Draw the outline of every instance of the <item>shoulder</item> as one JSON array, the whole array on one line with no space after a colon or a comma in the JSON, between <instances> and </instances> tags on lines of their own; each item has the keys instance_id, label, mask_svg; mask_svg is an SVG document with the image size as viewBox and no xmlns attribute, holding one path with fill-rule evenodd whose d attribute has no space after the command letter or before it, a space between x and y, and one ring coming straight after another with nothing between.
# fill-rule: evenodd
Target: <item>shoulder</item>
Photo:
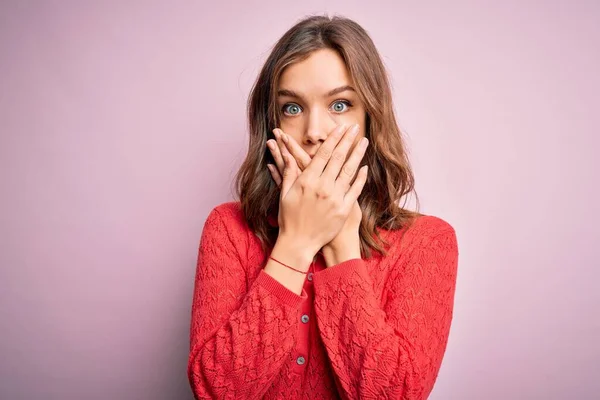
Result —
<instances>
[{"instance_id":1,"label":"shoulder","mask_svg":"<svg viewBox=\"0 0 600 400\"><path fill-rule=\"evenodd\" d=\"M410 237L426 239L424 238L436 237L440 235L455 235L456 233L454 227L448 222L446 220L436 216L430 215L422 215L415 219L415 220L411 226L407 229L406 234Z\"/></svg>"},{"instance_id":2,"label":"shoulder","mask_svg":"<svg viewBox=\"0 0 600 400\"><path fill-rule=\"evenodd\" d=\"M389 279L393 282L399 279L398 275L406 277L412 277L421 276L423 282L428 281L432 277L446 277L442 280L449 282L454 282L457 273L458 255L458 246L455 228L448 222L440 217L428 215L421 215L414 220L410 226L397 233L401 236L391 242L391 248L389 253L392 271Z\"/></svg>"},{"instance_id":3,"label":"shoulder","mask_svg":"<svg viewBox=\"0 0 600 400\"><path fill-rule=\"evenodd\" d=\"M220 204L214 207L209 213L205 222L205 231L208 226L219 226L226 230L229 235L238 238L245 237L247 229L247 227L241 208L240 202L234 201L228 201Z\"/></svg>"},{"instance_id":4,"label":"shoulder","mask_svg":"<svg viewBox=\"0 0 600 400\"><path fill-rule=\"evenodd\" d=\"M411 250L443 246L457 247L457 241L456 232L453 226L449 222L442 218L431 215L422 215L415 218L409 226L400 230L395 233L396 237L392 241L392 248L398 252L398 255L410 253Z\"/></svg>"},{"instance_id":5,"label":"shoulder","mask_svg":"<svg viewBox=\"0 0 600 400\"><path fill-rule=\"evenodd\" d=\"M234 222L238 220L243 220L242 215L240 202L234 201L228 201L220 204L214 207L208 215L214 214L218 215L221 219L227 222Z\"/></svg>"},{"instance_id":6,"label":"shoulder","mask_svg":"<svg viewBox=\"0 0 600 400\"><path fill-rule=\"evenodd\" d=\"M204 223L200 240L200 252L206 254L219 254L219 257L224 257L223 254L228 254L232 257L236 257L241 261L246 259L247 253L247 227L242 216L241 208L239 202L235 202L231 201L220 204L214 207L209 213Z\"/></svg>"}]
</instances>

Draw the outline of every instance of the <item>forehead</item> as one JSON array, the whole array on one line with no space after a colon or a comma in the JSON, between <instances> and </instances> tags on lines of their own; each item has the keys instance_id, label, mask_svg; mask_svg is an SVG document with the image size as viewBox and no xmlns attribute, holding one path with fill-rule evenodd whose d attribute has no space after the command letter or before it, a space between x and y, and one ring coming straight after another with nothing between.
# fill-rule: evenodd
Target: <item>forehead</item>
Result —
<instances>
[{"instance_id":1,"label":"forehead","mask_svg":"<svg viewBox=\"0 0 600 400\"><path fill-rule=\"evenodd\" d=\"M302 61L290 65L284 69L279 81L279 89L286 89L315 94L324 93L336 87L352 83L350 75L344 62L340 55L336 51L329 49L320 49L312 53L309 57Z\"/></svg>"}]
</instances>

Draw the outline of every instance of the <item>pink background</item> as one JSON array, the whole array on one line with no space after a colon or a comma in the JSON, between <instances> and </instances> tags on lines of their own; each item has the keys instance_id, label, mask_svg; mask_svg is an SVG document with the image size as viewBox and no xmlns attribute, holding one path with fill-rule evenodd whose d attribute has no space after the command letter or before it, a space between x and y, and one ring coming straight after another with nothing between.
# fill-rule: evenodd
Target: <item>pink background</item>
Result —
<instances>
[{"instance_id":1,"label":"pink background","mask_svg":"<svg viewBox=\"0 0 600 400\"><path fill-rule=\"evenodd\" d=\"M338 13L357 20L372 36L391 74L400 125L408 136L423 211L447 219L458 231L460 258L455 314L448 348L432 399L591 399L600 396L599 260L600 236L598 174L598 116L600 100L600 7L599 2L509 1L489 6L476 1L371 3L362 1L298 2L102 1L14 1L0 5L0 399L191 399L186 374L189 316L198 242L206 215L214 206L231 199L231 180L246 151L245 104L249 89L271 45L297 20L308 13Z\"/></svg>"}]
</instances>

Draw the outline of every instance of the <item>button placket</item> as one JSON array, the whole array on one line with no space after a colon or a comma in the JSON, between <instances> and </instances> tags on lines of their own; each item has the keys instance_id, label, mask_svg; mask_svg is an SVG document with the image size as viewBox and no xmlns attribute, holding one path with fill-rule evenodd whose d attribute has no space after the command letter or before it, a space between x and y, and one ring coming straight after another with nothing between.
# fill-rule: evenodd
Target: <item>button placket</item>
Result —
<instances>
[{"instance_id":1,"label":"button placket","mask_svg":"<svg viewBox=\"0 0 600 400\"><path fill-rule=\"evenodd\" d=\"M305 373L306 366L309 349L308 343L311 327L309 323L310 319L309 315L311 312L312 307L310 303L312 299L313 288L311 283L313 279L313 271L315 267L315 261L312 262L307 275L307 281L302 291L306 290L309 299L304 304L301 311L300 318L301 323L299 326L300 340L296 349L295 368L293 368L297 374L301 374Z\"/></svg>"}]
</instances>

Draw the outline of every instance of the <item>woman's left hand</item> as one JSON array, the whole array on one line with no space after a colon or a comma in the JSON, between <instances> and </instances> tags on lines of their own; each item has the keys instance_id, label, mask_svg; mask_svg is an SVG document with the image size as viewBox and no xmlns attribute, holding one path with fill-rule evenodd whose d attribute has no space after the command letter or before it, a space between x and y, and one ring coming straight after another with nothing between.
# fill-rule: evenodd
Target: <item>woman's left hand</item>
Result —
<instances>
[{"instance_id":1,"label":"woman's left hand","mask_svg":"<svg viewBox=\"0 0 600 400\"><path fill-rule=\"evenodd\" d=\"M328 267L353 258L361 258L359 229L362 218L362 211L357 200L343 227L334 239L322 248ZM267 144L275 161L276 165L268 164L268 168L277 185L281 186L284 163L282 154L288 154L295 158L299 168L303 171L311 161L311 158L291 136L285 134L279 129L274 129L274 134L277 140L268 140Z\"/></svg>"}]
</instances>

